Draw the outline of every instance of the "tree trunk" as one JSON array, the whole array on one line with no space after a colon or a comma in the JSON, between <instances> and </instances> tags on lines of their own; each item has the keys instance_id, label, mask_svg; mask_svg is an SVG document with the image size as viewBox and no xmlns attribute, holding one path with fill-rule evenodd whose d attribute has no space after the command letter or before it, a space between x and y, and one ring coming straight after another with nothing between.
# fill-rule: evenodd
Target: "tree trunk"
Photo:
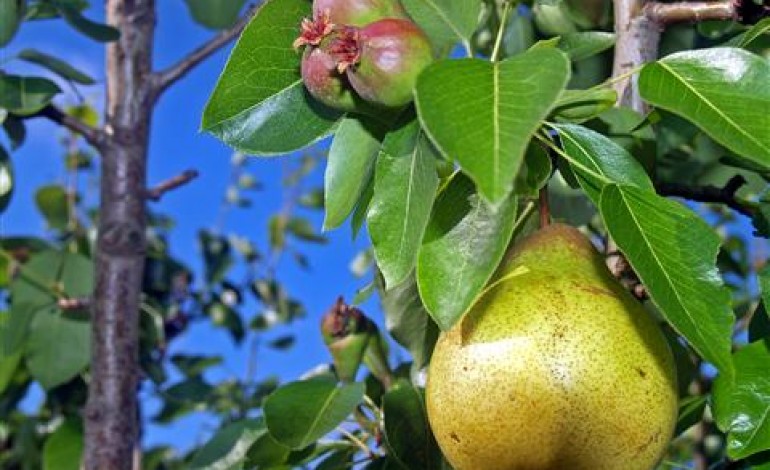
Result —
<instances>
[{"instance_id":1,"label":"tree trunk","mask_svg":"<svg viewBox=\"0 0 770 470\"><path fill-rule=\"evenodd\" d=\"M92 316L92 354L91 379L85 417L86 428L85 469L90 470L131 470L134 448L137 440L138 331L141 284L144 266L146 218L145 213L146 166L150 123L154 98L151 83L151 63L155 22L155 0L105 0L108 23L121 30L121 38L107 46L106 104L105 139L101 146L101 195L96 256L96 278Z\"/></svg>"}]
</instances>

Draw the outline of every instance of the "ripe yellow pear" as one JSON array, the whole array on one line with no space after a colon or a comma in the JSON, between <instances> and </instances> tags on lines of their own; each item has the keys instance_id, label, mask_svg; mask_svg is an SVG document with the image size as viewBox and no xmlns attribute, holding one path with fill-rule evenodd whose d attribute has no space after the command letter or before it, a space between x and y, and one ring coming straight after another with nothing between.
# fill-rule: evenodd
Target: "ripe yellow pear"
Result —
<instances>
[{"instance_id":1,"label":"ripe yellow pear","mask_svg":"<svg viewBox=\"0 0 770 470\"><path fill-rule=\"evenodd\" d=\"M677 393L674 360L664 336L648 313L614 280L589 240L574 228L557 224L548 226L521 242L499 271L490 288L453 328L439 337L429 368L427 387L427 409L430 423L443 453L456 470L650 470L660 459L672 435L677 413Z\"/></svg>"}]
</instances>

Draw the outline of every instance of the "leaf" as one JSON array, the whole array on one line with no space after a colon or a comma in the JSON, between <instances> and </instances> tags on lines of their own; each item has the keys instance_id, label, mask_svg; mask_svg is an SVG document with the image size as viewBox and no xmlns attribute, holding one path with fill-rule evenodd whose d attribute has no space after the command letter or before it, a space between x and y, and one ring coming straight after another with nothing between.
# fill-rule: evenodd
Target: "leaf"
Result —
<instances>
[{"instance_id":1,"label":"leaf","mask_svg":"<svg viewBox=\"0 0 770 470\"><path fill-rule=\"evenodd\" d=\"M685 399L680 401L679 407L678 418L675 429L674 436L678 436L688 430L688 429L702 420L707 402L707 398L704 396L690 396Z\"/></svg>"},{"instance_id":2,"label":"leaf","mask_svg":"<svg viewBox=\"0 0 770 470\"><path fill-rule=\"evenodd\" d=\"M442 456L429 426L425 402L424 392L414 387L405 380L400 380L383 396L382 401L385 437L387 446L390 450L389 454L400 463L402 468L411 470L442 469Z\"/></svg>"},{"instance_id":3,"label":"leaf","mask_svg":"<svg viewBox=\"0 0 770 470\"><path fill-rule=\"evenodd\" d=\"M577 32L564 34L560 38L557 47L566 53L572 61L579 61L595 55L613 47L615 43L615 34L611 33L596 31L589 31L585 32Z\"/></svg>"},{"instance_id":4,"label":"leaf","mask_svg":"<svg viewBox=\"0 0 770 470\"><path fill-rule=\"evenodd\" d=\"M59 230L65 230L68 228L70 215L69 210L69 206L67 194L63 187L56 185L48 185L38 189L35 195L35 201L38 209L45 218L49 228Z\"/></svg>"},{"instance_id":5,"label":"leaf","mask_svg":"<svg viewBox=\"0 0 770 470\"><path fill-rule=\"evenodd\" d=\"M208 285L213 285L221 282L234 262L230 244L227 238L210 232L206 230L202 230L198 232L199 241L203 253L205 278Z\"/></svg>"},{"instance_id":6,"label":"leaf","mask_svg":"<svg viewBox=\"0 0 770 470\"><path fill-rule=\"evenodd\" d=\"M58 291L63 295L69 298L79 298L91 295L93 286L93 265L92 261L79 254L49 250L43 250L30 258L22 267L20 275L12 282L10 288L14 306L26 304L33 307L51 306L56 298L54 292Z\"/></svg>"},{"instance_id":7,"label":"leaf","mask_svg":"<svg viewBox=\"0 0 770 470\"><path fill-rule=\"evenodd\" d=\"M770 345L767 340L752 343L742 348L734 354L735 375L734 382L728 377L720 375L716 378L713 391L714 411L717 423L721 429L727 433L727 455L733 460L742 459L758 452L770 449L770 376Z\"/></svg>"},{"instance_id":8,"label":"leaf","mask_svg":"<svg viewBox=\"0 0 770 470\"><path fill-rule=\"evenodd\" d=\"M770 73L770 63L763 58L741 49L729 48L713 48L673 54L645 66L640 75L639 86L643 98L652 104L677 114L693 122L712 138L737 154L766 168L770 168L770 114L770 81L766 80Z\"/></svg>"},{"instance_id":9,"label":"leaf","mask_svg":"<svg viewBox=\"0 0 770 470\"><path fill-rule=\"evenodd\" d=\"M602 190L599 207L610 235L616 242L645 286L650 297L672 327L706 360L712 363L723 375L732 376L733 370L730 356L733 320L730 292L723 285L716 263L720 240L708 224L678 202L667 200L647 190L629 186L610 184Z\"/></svg>"},{"instance_id":10,"label":"leaf","mask_svg":"<svg viewBox=\"0 0 770 470\"><path fill-rule=\"evenodd\" d=\"M292 335L285 335L274 339L268 342L268 346L275 349L282 350L286 350L292 347L296 343L296 338Z\"/></svg>"},{"instance_id":11,"label":"leaf","mask_svg":"<svg viewBox=\"0 0 770 470\"><path fill-rule=\"evenodd\" d=\"M428 313L421 301L414 275L410 275L404 282L388 290L383 289L382 281L377 283L384 313L387 330L396 341L411 353L414 370L419 370L427 366L439 334L439 329Z\"/></svg>"},{"instance_id":12,"label":"leaf","mask_svg":"<svg viewBox=\"0 0 770 470\"><path fill-rule=\"evenodd\" d=\"M770 315L768 315L767 307L770 305L770 266L765 266L762 270L757 273L760 291L761 301L754 312L749 325L748 334L748 338L750 342L766 338L770 338Z\"/></svg>"},{"instance_id":13,"label":"leaf","mask_svg":"<svg viewBox=\"0 0 770 470\"><path fill-rule=\"evenodd\" d=\"M9 156L1 144L0 146L0 214L3 213L10 203L13 194L14 186L14 176L12 163Z\"/></svg>"},{"instance_id":14,"label":"leaf","mask_svg":"<svg viewBox=\"0 0 770 470\"><path fill-rule=\"evenodd\" d=\"M485 201L475 192L472 182L462 174L457 174L438 196L418 256L416 276L420 295L425 306L442 331L449 329L472 304L500 262L507 247L513 232L517 207L516 197L511 195L495 208Z\"/></svg>"},{"instance_id":15,"label":"leaf","mask_svg":"<svg viewBox=\"0 0 770 470\"><path fill-rule=\"evenodd\" d=\"M316 233L311 223L307 219L299 217L293 217L286 223L286 230L293 235L298 238L305 241L317 243L326 243L328 242L327 238Z\"/></svg>"},{"instance_id":16,"label":"leaf","mask_svg":"<svg viewBox=\"0 0 770 470\"><path fill-rule=\"evenodd\" d=\"M735 47L748 48L765 35L770 35L770 18L765 18L754 25L747 31L736 36L726 43L725 45Z\"/></svg>"},{"instance_id":17,"label":"leaf","mask_svg":"<svg viewBox=\"0 0 770 470\"><path fill-rule=\"evenodd\" d=\"M616 94L614 90L609 88L594 88L596 89L578 90L564 90L560 96L555 106L553 113L557 120L571 122L583 122L598 116L602 113L612 108L617 100Z\"/></svg>"},{"instance_id":18,"label":"leaf","mask_svg":"<svg viewBox=\"0 0 770 470\"><path fill-rule=\"evenodd\" d=\"M291 383L280 388L268 397L264 405L264 415L269 432L279 442L293 449L300 449L308 446L331 431L350 414L363 398L364 386L360 383L353 383L337 387L335 382L320 379Z\"/></svg>"},{"instance_id":19,"label":"leaf","mask_svg":"<svg viewBox=\"0 0 770 470\"><path fill-rule=\"evenodd\" d=\"M25 142L27 134L27 129L23 119L18 116L12 115L7 115L5 119L2 122L2 126L6 133L10 142L10 146L11 150L16 150ZM1 110L0 114L2 114Z\"/></svg>"},{"instance_id":20,"label":"leaf","mask_svg":"<svg viewBox=\"0 0 770 470\"><path fill-rule=\"evenodd\" d=\"M418 252L429 218L438 183L435 151L415 119L386 136L376 163L373 198L367 216L368 227L378 266L385 280L386 290L402 282L414 268Z\"/></svg>"},{"instance_id":21,"label":"leaf","mask_svg":"<svg viewBox=\"0 0 770 470\"><path fill-rule=\"evenodd\" d=\"M0 108L6 108L10 113L27 116L33 114L47 106L55 95L61 92L61 89L53 82L47 79L36 77L25 77L13 75L4 75L0 74Z\"/></svg>"},{"instance_id":22,"label":"leaf","mask_svg":"<svg viewBox=\"0 0 770 470\"><path fill-rule=\"evenodd\" d=\"M23 12L26 0L0 0L0 47L5 47L14 37L23 18Z\"/></svg>"},{"instance_id":23,"label":"leaf","mask_svg":"<svg viewBox=\"0 0 770 470\"><path fill-rule=\"evenodd\" d=\"M81 462L84 445L82 424L79 421L67 420L60 426L47 438L43 447L43 470L79 470L81 467Z\"/></svg>"},{"instance_id":24,"label":"leaf","mask_svg":"<svg viewBox=\"0 0 770 470\"><path fill-rule=\"evenodd\" d=\"M202 356L176 354L171 357L171 361L183 375L184 374L187 378L201 375L207 368L221 364L224 359L220 356Z\"/></svg>"},{"instance_id":25,"label":"leaf","mask_svg":"<svg viewBox=\"0 0 770 470\"><path fill-rule=\"evenodd\" d=\"M33 49L24 49L17 54L19 58L28 62L42 66L55 73L63 78L85 85L90 85L95 83L94 79L86 74L76 69L66 62L58 58Z\"/></svg>"},{"instance_id":26,"label":"leaf","mask_svg":"<svg viewBox=\"0 0 770 470\"><path fill-rule=\"evenodd\" d=\"M214 2L210 0L184 0L187 5L194 20L198 23L210 29L225 29L231 27L239 17L239 13L246 1L247 0L221 0Z\"/></svg>"},{"instance_id":27,"label":"leaf","mask_svg":"<svg viewBox=\"0 0 770 470\"><path fill-rule=\"evenodd\" d=\"M39 381L44 389L49 390L68 381L77 375L87 367L90 361L91 328L89 322L65 318L60 312L41 311L35 315L30 325L25 353L26 365L32 376Z\"/></svg>"},{"instance_id":28,"label":"leaf","mask_svg":"<svg viewBox=\"0 0 770 470\"><path fill-rule=\"evenodd\" d=\"M364 120L357 118L346 118L341 121L329 151L327 166L325 173L325 217L323 227L327 230L339 227L353 210L361 198L371 177L375 160L381 148L380 129L368 120Z\"/></svg>"},{"instance_id":29,"label":"leaf","mask_svg":"<svg viewBox=\"0 0 770 470\"><path fill-rule=\"evenodd\" d=\"M564 151L570 159L570 163L581 186L592 201L598 206L601 192L607 183L617 183L636 187L654 192L654 187L647 173L638 161L622 147L603 135L582 126L569 124L552 126L558 131Z\"/></svg>"},{"instance_id":30,"label":"leaf","mask_svg":"<svg viewBox=\"0 0 770 470\"><path fill-rule=\"evenodd\" d=\"M444 60L434 63L419 76L415 92L415 101L423 127L441 152L449 160L457 160L465 173L471 177L487 200L500 204L510 192L514 179L523 159L529 140L553 106L569 78L569 62L564 54L554 49L536 49L495 64L479 59Z\"/></svg>"},{"instance_id":31,"label":"leaf","mask_svg":"<svg viewBox=\"0 0 770 470\"><path fill-rule=\"evenodd\" d=\"M268 0L259 10L239 38L204 110L202 128L239 151L261 155L282 154L308 146L331 132L342 114L320 104L309 96L302 82L299 68L300 56L291 45L298 35L300 20L311 15L311 3L305 0Z\"/></svg>"},{"instance_id":32,"label":"leaf","mask_svg":"<svg viewBox=\"0 0 770 470\"><path fill-rule=\"evenodd\" d=\"M228 470L241 467L252 444L267 433L263 419L257 418L238 421L227 425L222 428L205 444L195 453L190 464L190 469L221 470Z\"/></svg>"},{"instance_id":33,"label":"leaf","mask_svg":"<svg viewBox=\"0 0 770 470\"><path fill-rule=\"evenodd\" d=\"M94 22L84 17L78 9L61 0L55 0L54 3L59 12L66 22L79 32L96 41L103 42L110 42L115 41L120 38L120 31L111 26Z\"/></svg>"},{"instance_id":34,"label":"leaf","mask_svg":"<svg viewBox=\"0 0 770 470\"><path fill-rule=\"evenodd\" d=\"M547 184L552 172L552 164L549 156L542 147L536 144L530 143L525 154L524 162L515 180L514 188L517 195L537 198L539 193L539 190Z\"/></svg>"},{"instance_id":35,"label":"leaf","mask_svg":"<svg viewBox=\"0 0 770 470\"><path fill-rule=\"evenodd\" d=\"M439 50L449 49L458 42L462 42L466 50L470 52L470 39L476 28L482 3L480 0L400 0L409 15L424 31L435 48Z\"/></svg>"}]
</instances>

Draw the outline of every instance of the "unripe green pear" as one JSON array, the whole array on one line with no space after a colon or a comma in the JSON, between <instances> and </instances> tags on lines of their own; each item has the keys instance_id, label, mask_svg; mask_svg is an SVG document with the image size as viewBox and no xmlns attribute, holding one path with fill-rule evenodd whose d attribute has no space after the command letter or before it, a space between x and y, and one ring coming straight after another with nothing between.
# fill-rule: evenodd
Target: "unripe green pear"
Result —
<instances>
[{"instance_id":1,"label":"unripe green pear","mask_svg":"<svg viewBox=\"0 0 770 470\"><path fill-rule=\"evenodd\" d=\"M375 21L386 18L396 18L409 19L399 0L314 0L313 5L314 18L318 18L328 12L331 20L334 24L348 26L364 26Z\"/></svg>"},{"instance_id":2,"label":"unripe green pear","mask_svg":"<svg viewBox=\"0 0 770 470\"><path fill-rule=\"evenodd\" d=\"M645 309L614 280L589 240L572 227L553 224L522 241L501 268L491 286L456 325L438 338L429 369L426 395L429 420L440 447L455 470L650 470L660 460L672 435L677 413L677 392L674 360L663 334Z\"/></svg>"}]
</instances>

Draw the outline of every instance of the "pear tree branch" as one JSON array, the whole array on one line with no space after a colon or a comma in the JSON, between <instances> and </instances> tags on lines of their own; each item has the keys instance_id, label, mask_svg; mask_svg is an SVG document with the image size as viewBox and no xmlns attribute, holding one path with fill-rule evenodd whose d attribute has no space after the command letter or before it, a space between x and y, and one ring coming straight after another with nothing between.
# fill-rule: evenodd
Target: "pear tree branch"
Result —
<instances>
[{"instance_id":1,"label":"pear tree branch","mask_svg":"<svg viewBox=\"0 0 770 470\"><path fill-rule=\"evenodd\" d=\"M163 92L176 82L181 79L209 57L215 53L238 36L243 30L255 13L258 7L254 5L231 27L214 36L174 64L166 69L154 73L153 78L156 96L160 96Z\"/></svg>"},{"instance_id":2,"label":"pear tree branch","mask_svg":"<svg viewBox=\"0 0 770 470\"><path fill-rule=\"evenodd\" d=\"M96 148L100 148L104 142L105 138L105 134L103 130L90 126L84 122L73 116L66 113L52 104L50 104L36 113L29 116L28 118L43 117L71 131L80 135L90 144Z\"/></svg>"},{"instance_id":3,"label":"pear tree branch","mask_svg":"<svg viewBox=\"0 0 770 470\"><path fill-rule=\"evenodd\" d=\"M740 175L736 175L729 180L723 187L717 187L712 185L700 186L691 186L674 183L664 183L657 186L658 193L664 196L678 197L698 202L724 204L739 213L749 217L753 216L753 210L743 202L737 198L736 192L747 183L746 179Z\"/></svg>"}]
</instances>

